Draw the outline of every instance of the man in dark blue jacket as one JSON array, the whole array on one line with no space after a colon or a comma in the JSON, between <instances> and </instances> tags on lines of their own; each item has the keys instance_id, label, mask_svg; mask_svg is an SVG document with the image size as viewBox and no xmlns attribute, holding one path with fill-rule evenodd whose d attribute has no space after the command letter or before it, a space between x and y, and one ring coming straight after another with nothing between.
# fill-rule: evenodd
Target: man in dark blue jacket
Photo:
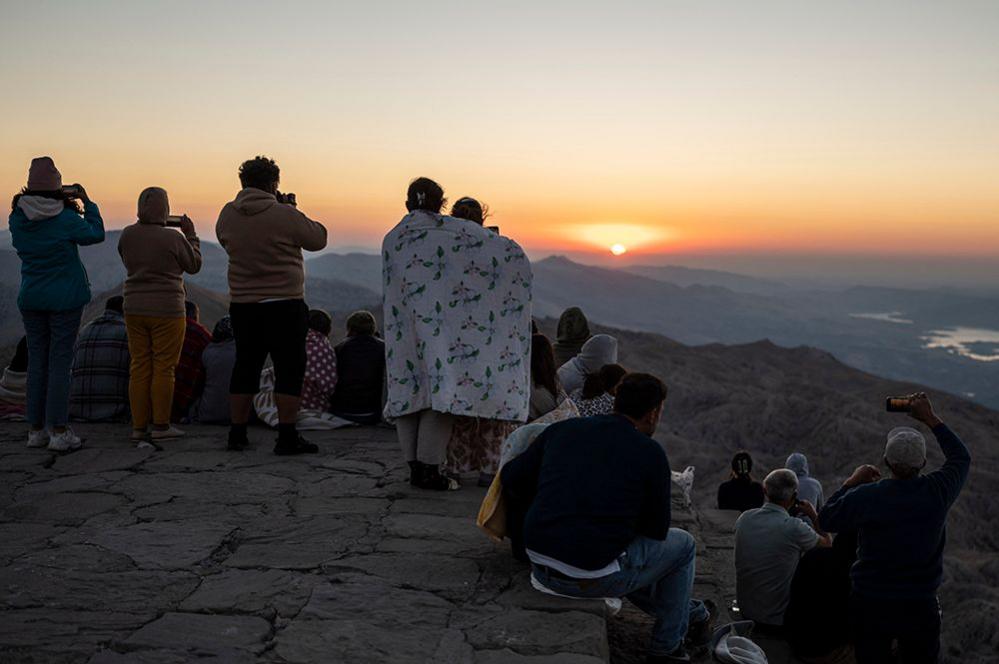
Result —
<instances>
[{"instance_id":1,"label":"man in dark blue jacket","mask_svg":"<svg viewBox=\"0 0 999 664\"><path fill-rule=\"evenodd\" d=\"M522 455L506 464L501 472L504 492L519 504L528 505L522 536L536 579L554 592L568 596L596 598L625 597L656 619L648 662L686 662L685 636L700 645L708 634L710 615L704 604L691 598L694 575L695 542L688 532L670 527L670 466L663 448L652 438L662 413L667 387L657 378L647 374L626 374L617 388L614 414L568 420L549 426Z\"/></svg>"},{"instance_id":2,"label":"man in dark blue jacket","mask_svg":"<svg viewBox=\"0 0 999 664\"><path fill-rule=\"evenodd\" d=\"M883 480L876 466L861 466L830 499L818 516L821 528L834 532L857 530L859 535L858 559L851 571L852 587L851 610L853 636L858 664L891 661L892 642L896 640L901 663L937 663L940 649L940 615L936 594L942 580L947 514L967 479L971 458L965 444L936 416L925 393L911 395L911 416L932 430L946 459L943 467L926 475L920 474L926 463L926 443L921 432L909 427L899 427L890 431L883 458L891 477Z\"/></svg>"}]
</instances>

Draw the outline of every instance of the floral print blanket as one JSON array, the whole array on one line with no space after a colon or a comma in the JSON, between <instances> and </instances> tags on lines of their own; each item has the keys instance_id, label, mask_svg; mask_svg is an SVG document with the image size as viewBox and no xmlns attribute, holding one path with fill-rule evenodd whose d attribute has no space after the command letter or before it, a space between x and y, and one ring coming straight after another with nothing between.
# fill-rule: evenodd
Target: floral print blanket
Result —
<instances>
[{"instance_id":1,"label":"floral print blanket","mask_svg":"<svg viewBox=\"0 0 999 664\"><path fill-rule=\"evenodd\" d=\"M522 249L514 242L474 223L447 216L418 211L409 214L385 236L382 250L385 335L388 383L387 417L396 417L428 409L458 415L521 422L528 418L531 328L531 266Z\"/></svg>"}]
</instances>

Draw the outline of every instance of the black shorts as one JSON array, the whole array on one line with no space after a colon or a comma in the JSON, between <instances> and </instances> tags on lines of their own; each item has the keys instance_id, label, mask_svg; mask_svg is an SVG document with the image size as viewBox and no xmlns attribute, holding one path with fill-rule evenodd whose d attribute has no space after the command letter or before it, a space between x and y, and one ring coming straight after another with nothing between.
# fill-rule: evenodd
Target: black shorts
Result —
<instances>
[{"instance_id":1,"label":"black shorts","mask_svg":"<svg viewBox=\"0 0 999 664\"><path fill-rule=\"evenodd\" d=\"M275 376L275 393L300 397L306 368L306 352L305 345L308 328L308 307L302 299L257 303L231 303L230 313L236 347L236 359L230 385L230 393L241 395L255 394L259 391L260 376L269 354L272 360Z\"/></svg>"}]
</instances>

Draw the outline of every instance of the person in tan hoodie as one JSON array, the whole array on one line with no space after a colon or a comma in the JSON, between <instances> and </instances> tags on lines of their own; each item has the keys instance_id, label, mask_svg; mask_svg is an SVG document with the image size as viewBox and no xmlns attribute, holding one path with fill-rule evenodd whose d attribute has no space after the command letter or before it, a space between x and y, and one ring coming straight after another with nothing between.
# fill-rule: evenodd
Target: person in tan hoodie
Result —
<instances>
[{"instance_id":1,"label":"person in tan hoodie","mask_svg":"<svg viewBox=\"0 0 999 664\"><path fill-rule=\"evenodd\" d=\"M306 338L308 330L308 308L304 300L305 277L302 251L319 251L327 245L327 228L297 210L294 195L279 193L280 169L273 160L260 156L242 163L239 172L242 190L220 213L216 228L217 238L229 257L228 277L231 303L230 313L236 344L236 359L231 382L231 426L227 449L239 451L248 447L247 424L251 413L253 396L259 391L261 373L268 355L272 358L275 375L275 397L279 418L279 432L275 454L297 454L318 451L318 447L304 440L297 431L296 424L306 365Z\"/></svg>"},{"instance_id":2,"label":"person in tan hoodie","mask_svg":"<svg viewBox=\"0 0 999 664\"><path fill-rule=\"evenodd\" d=\"M148 434L153 441L180 437L184 433L170 425L175 373L185 335L185 291L183 273L196 274L202 267L200 244L192 220L184 214L180 224L180 233L166 226L169 209L168 193L159 187L149 187L138 198L138 221L124 229L119 241L118 250L127 271L124 293L124 312L131 358L129 388L129 398L133 423L132 439L142 446ZM147 434L151 419L152 433Z\"/></svg>"}]
</instances>

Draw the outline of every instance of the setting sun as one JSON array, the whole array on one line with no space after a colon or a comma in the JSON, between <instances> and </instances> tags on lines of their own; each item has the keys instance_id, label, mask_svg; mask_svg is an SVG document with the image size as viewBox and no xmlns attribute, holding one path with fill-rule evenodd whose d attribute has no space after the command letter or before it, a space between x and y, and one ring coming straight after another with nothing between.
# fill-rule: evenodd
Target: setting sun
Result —
<instances>
[{"instance_id":1,"label":"setting sun","mask_svg":"<svg viewBox=\"0 0 999 664\"><path fill-rule=\"evenodd\" d=\"M627 247L622 244L618 243L611 246L610 250L613 255L618 256L625 254L627 251Z\"/></svg>"}]
</instances>

